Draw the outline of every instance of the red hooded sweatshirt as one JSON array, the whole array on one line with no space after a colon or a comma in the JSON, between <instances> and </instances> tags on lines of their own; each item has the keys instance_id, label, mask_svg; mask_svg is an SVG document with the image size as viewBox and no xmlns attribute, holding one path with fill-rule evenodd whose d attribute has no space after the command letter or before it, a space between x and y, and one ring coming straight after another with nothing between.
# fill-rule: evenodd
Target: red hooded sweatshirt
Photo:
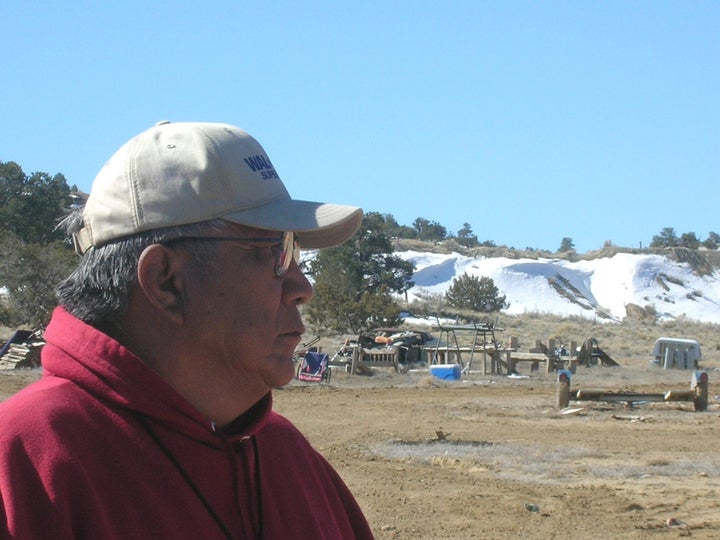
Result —
<instances>
[{"instance_id":1,"label":"red hooded sweatshirt","mask_svg":"<svg viewBox=\"0 0 720 540\"><path fill-rule=\"evenodd\" d=\"M372 539L372 533L356 501L336 472L288 420L272 411L270 393L226 429L216 428L152 370L117 342L58 308L45 334L47 344L42 351L43 377L0 405L0 538L57 540L72 539L267 539Z\"/></svg>"}]
</instances>

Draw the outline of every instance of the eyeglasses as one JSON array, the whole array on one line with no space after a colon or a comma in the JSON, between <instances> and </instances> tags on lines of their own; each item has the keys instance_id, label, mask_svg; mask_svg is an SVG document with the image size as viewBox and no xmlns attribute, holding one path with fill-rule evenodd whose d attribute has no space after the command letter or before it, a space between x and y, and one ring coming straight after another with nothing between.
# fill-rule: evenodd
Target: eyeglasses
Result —
<instances>
[{"instance_id":1,"label":"eyeglasses","mask_svg":"<svg viewBox=\"0 0 720 540\"><path fill-rule=\"evenodd\" d=\"M266 237L204 237L187 236L174 238L160 243L167 244L187 240L218 241L228 241L252 244L257 244L268 245L273 251L275 257L274 266L274 273L276 277L280 278L284 277L287 273L293 260L299 263L300 249L300 245L299 240L294 232L286 231L279 237L270 238ZM246 246L246 249L253 249L253 246Z\"/></svg>"}]
</instances>

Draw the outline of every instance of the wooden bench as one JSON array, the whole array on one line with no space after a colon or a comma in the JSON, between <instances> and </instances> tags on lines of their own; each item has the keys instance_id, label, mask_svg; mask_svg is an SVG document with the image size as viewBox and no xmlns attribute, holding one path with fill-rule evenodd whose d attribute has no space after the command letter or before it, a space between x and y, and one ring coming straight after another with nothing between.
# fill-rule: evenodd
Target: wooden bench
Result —
<instances>
[{"instance_id":1,"label":"wooden bench","mask_svg":"<svg viewBox=\"0 0 720 540\"><path fill-rule=\"evenodd\" d=\"M399 349L396 347L390 347L375 349L368 349L361 347L355 347L353 350L352 363L350 373L354 374L360 369L364 368L383 367L392 367L397 373L399 370Z\"/></svg>"},{"instance_id":2,"label":"wooden bench","mask_svg":"<svg viewBox=\"0 0 720 540\"><path fill-rule=\"evenodd\" d=\"M513 351L506 351L506 361L509 374L516 372L516 365L520 362L531 362L531 371L537 371L541 362L545 362L546 373L549 374L559 369L567 368L574 372L577 364L577 359L573 357L552 357L542 353L536 353Z\"/></svg>"}]
</instances>

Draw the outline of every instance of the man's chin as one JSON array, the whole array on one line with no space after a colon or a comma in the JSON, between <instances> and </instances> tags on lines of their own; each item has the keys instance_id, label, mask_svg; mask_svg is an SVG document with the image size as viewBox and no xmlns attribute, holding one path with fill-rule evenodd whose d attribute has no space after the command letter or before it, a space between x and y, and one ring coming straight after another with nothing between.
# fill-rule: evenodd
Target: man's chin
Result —
<instances>
[{"instance_id":1,"label":"man's chin","mask_svg":"<svg viewBox=\"0 0 720 540\"><path fill-rule=\"evenodd\" d=\"M279 387L284 386L291 382L295 375L295 364L291 355L287 355L286 357L276 357L272 363L271 372L266 374L270 387Z\"/></svg>"}]
</instances>

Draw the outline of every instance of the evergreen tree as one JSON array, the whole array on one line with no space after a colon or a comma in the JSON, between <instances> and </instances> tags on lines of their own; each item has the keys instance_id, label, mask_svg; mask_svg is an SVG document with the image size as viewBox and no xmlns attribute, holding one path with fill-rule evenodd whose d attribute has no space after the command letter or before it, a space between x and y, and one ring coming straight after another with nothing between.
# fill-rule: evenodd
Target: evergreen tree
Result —
<instances>
[{"instance_id":1,"label":"evergreen tree","mask_svg":"<svg viewBox=\"0 0 720 540\"><path fill-rule=\"evenodd\" d=\"M575 247L572 238L566 237L564 237L561 241L560 248L559 246L558 252L565 252L574 251Z\"/></svg>"},{"instance_id":2,"label":"evergreen tree","mask_svg":"<svg viewBox=\"0 0 720 540\"><path fill-rule=\"evenodd\" d=\"M14 233L23 241L33 243L46 244L51 241L63 239L63 232L55 230L58 220L63 216L63 209L68 207L70 203L69 195L70 190L63 175L59 173L52 177L46 173L37 172L27 176L16 162L0 162L0 229Z\"/></svg>"},{"instance_id":3,"label":"evergreen tree","mask_svg":"<svg viewBox=\"0 0 720 540\"><path fill-rule=\"evenodd\" d=\"M702 243L705 248L714 250L720 248L720 236L715 232L710 232L707 239Z\"/></svg>"},{"instance_id":4,"label":"evergreen tree","mask_svg":"<svg viewBox=\"0 0 720 540\"><path fill-rule=\"evenodd\" d=\"M683 247L690 249L697 249L700 245L700 241L696 236L694 232L688 232L686 233L682 233L680 237L679 244L682 248Z\"/></svg>"},{"instance_id":5,"label":"evergreen tree","mask_svg":"<svg viewBox=\"0 0 720 540\"><path fill-rule=\"evenodd\" d=\"M372 212L367 215L375 214L380 218L383 224L382 227L383 231L391 238L401 238L412 239L417 237L417 233L413 228L403 225L399 225L393 214L381 214Z\"/></svg>"},{"instance_id":6,"label":"evergreen tree","mask_svg":"<svg viewBox=\"0 0 720 540\"><path fill-rule=\"evenodd\" d=\"M506 301L506 296L500 294L498 289L491 278L486 276L478 277L467 274L463 274L453 280L453 282L445 295L448 305L457 309L464 309L486 313L497 312L510 306Z\"/></svg>"},{"instance_id":7,"label":"evergreen tree","mask_svg":"<svg viewBox=\"0 0 720 540\"><path fill-rule=\"evenodd\" d=\"M476 247L480 245L477 236L473 232L471 227L469 223L464 223L462 228L457 232L457 239L458 243L466 247Z\"/></svg>"},{"instance_id":8,"label":"evergreen tree","mask_svg":"<svg viewBox=\"0 0 720 540\"><path fill-rule=\"evenodd\" d=\"M654 236L650 245L651 248L676 247L679 243L679 240L673 227L666 227L662 229L659 235Z\"/></svg>"},{"instance_id":9,"label":"evergreen tree","mask_svg":"<svg viewBox=\"0 0 720 540\"><path fill-rule=\"evenodd\" d=\"M414 221L413 226L417 233L417 238L421 240L430 241L443 241L447 236L447 231L445 227L436 222L419 217Z\"/></svg>"},{"instance_id":10,"label":"evergreen tree","mask_svg":"<svg viewBox=\"0 0 720 540\"><path fill-rule=\"evenodd\" d=\"M6 290L6 294L0 294L0 323L11 328L26 326L37 328L46 324L56 303L54 292L55 285L70 273L77 263L77 256L68 243L56 241L43 246L39 244L22 242L13 232L0 232L0 283Z\"/></svg>"},{"instance_id":11,"label":"evergreen tree","mask_svg":"<svg viewBox=\"0 0 720 540\"><path fill-rule=\"evenodd\" d=\"M413 264L393 255L392 243L383 229L383 217L377 213L369 213L364 217L362 225L354 237L339 246L320 250L308 266L308 273L314 280L314 298L305 311L310 323L319 328L325 328L342 333L359 333L377 326L394 326L398 324L400 309L392 295L405 293L413 284L411 280L414 269Z\"/></svg>"},{"instance_id":12,"label":"evergreen tree","mask_svg":"<svg viewBox=\"0 0 720 540\"><path fill-rule=\"evenodd\" d=\"M70 190L62 173L52 177L46 173L38 172L28 176L16 162L0 162L0 285L7 291L0 295L0 323L10 327L31 326L35 328L45 324L56 302L53 288L62 278L66 277L77 262L76 256L69 244L64 241L64 233L56 228L70 202L69 196Z\"/></svg>"}]
</instances>

